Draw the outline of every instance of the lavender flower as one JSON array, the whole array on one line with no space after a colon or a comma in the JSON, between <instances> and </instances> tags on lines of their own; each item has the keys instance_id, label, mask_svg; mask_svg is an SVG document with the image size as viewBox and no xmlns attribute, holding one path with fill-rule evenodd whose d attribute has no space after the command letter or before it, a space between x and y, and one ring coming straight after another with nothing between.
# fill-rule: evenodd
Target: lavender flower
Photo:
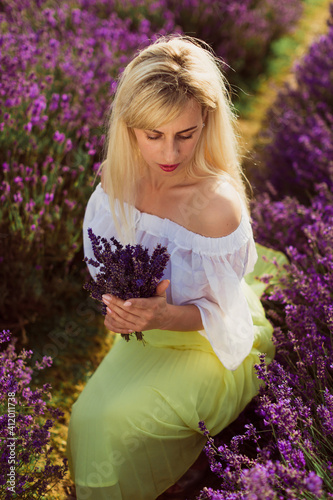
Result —
<instances>
[{"instance_id":1,"label":"lavender flower","mask_svg":"<svg viewBox=\"0 0 333 500\"><path fill-rule=\"evenodd\" d=\"M323 182L327 183L331 191L333 187L333 107L332 103L333 83L332 75L333 69L333 3L330 7L330 17L328 21L328 32L317 39L311 46L307 54L297 64L294 71L295 85L285 84L278 94L276 101L270 109L264 124L258 147L257 160L262 163L264 168L253 172L253 181L259 189L265 188L268 179L275 199L284 195L291 195L308 204L310 196L314 194L315 185Z\"/></svg>"},{"instance_id":2,"label":"lavender flower","mask_svg":"<svg viewBox=\"0 0 333 500\"><path fill-rule=\"evenodd\" d=\"M84 258L87 263L99 269L95 280L93 279L84 284L84 288L90 292L91 297L102 302L102 296L103 294L110 293L124 300L137 297L147 298L154 295L158 284L163 276L163 272L168 262L169 258L166 247L162 247L159 243L150 257L147 249L138 244L133 246L128 244L124 247L113 237L108 241L104 238L95 235L90 227L88 233L92 246L95 259ZM143 339L142 332L135 332L136 337L139 341ZM106 315L106 305L102 303L102 313ZM122 337L129 341L130 334L122 334Z\"/></svg>"},{"instance_id":3,"label":"lavender flower","mask_svg":"<svg viewBox=\"0 0 333 500\"><path fill-rule=\"evenodd\" d=\"M0 360L0 408L1 412L0 421L0 497L5 500L13 498L27 499L44 497L45 493L51 489L53 484L63 479L68 469L66 458L61 465L52 465L51 458L52 450L50 446L50 430L54 424L54 420L64 415L62 411L50 405L48 401L52 398L50 392L51 386L47 384L40 388L31 388L33 368L27 365L33 353L24 349L18 354L15 349L15 340L11 338L11 332L3 330L0 334L0 344L10 342L6 347L1 345ZM42 363L36 367L40 370L53 363L50 357L44 356ZM47 414L51 417L46 419Z\"/></svg>"}]
</instances>

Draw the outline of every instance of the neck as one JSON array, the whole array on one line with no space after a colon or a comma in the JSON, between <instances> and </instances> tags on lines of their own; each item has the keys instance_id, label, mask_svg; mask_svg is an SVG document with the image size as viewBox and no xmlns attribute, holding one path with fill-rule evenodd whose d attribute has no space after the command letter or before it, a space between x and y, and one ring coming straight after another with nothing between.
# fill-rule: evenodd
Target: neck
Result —
<instances>
[{"instance_id":1,"label":"neck","mask_svg":"<svg viewBox=\"0 0 333 500\"><path fill-rule=\"evenodd\" d=\"M189 180L183 171L178 174L168 177L168 175L163 176L156 174L153 172L148 171L146 176L143 179L143 181L146 185L149 191L159 193L165 192L173 189L179 187L181 187L187 184Z\"/></svg>"}]
</instances>

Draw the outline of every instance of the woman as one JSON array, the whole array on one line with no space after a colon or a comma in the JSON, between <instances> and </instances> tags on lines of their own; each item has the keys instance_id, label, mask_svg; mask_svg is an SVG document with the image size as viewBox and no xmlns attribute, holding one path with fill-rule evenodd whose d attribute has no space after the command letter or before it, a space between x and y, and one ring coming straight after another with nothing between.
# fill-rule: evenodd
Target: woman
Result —
<instances>
[{"instance_id":1,"label":"woman","mask_svg":"<svg viewBox=\"0 0 333 500\"><path fill-rule=\"evenodd\" d=\"M259 384L253 367L260 352L266 352L268 363L275 353L271 339L272 328L265 318L259 299L242 278L253 270L257 255L249 219L246 196L239 162L231 108L218 62L206 46L189 38L171 37L159 40L138 54L122 74L113 104L109 128L107 157L103 165L102 180L89 200L84 221L84 242L86 256L93 257L87 231L90 226L95 234L145 246L152 250L159 243L166 246L171 258L154 297L124 301L109 295L103 296L107 306L106 327L117 334L144 331L145 345L133 338L128 343L119 338L88 383L73 408L69 430L68 457L78 499L152 500L173 485L197 459L206 441L197 423L202 419L213 436L234 420L258 391Z\"/></svg>"}]
</instances>

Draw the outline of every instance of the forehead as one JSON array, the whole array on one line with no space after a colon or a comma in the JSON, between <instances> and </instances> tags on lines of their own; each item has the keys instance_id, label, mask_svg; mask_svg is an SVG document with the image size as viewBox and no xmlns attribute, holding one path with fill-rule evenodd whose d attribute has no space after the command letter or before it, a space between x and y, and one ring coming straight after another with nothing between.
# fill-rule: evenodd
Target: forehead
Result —
<instances>
[{"instance_id":1,"label":"forehead","mask_svg":"<svg viewBox=\"0 0 333 500\"><path fill-rule=\"evenodd\" d=\"M177 132L191 128L197 126L202 116L202 109L199 103L193 99L188 101L188 102L175 117L168 121L163 123L157 124L148 130L157 130L164 133L169 132Z\"/></svg>"}]
</instances>

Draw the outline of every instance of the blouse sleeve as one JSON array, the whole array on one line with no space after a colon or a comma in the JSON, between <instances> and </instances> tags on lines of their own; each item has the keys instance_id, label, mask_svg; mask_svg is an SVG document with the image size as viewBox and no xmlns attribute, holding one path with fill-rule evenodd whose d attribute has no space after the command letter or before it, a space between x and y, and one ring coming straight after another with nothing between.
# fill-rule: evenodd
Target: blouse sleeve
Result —
<instances>
[{"instance_id":1,"label":"blouse sleeve","mask_svg":"<svg viewBox=\"0 0 333 500\"><path fill-rule=\"evenodd\" d=\"M257 254L249 222L246 230L240 239L239 231L230 237L212 240L214 246L213 251L192 252L179 263L182 267L177 269L177 263L170 281L174 283L173 295L175 302L181 305L194 304L199 308L204 328L200 333L208 339L214 351L226 369L235 370L249 353L253 345L254 333L252 318L245 294L246 285L243 277L253 270L257 258ZM185 272L187 264L192 272Z\"/></svg>"}]
</instances>

